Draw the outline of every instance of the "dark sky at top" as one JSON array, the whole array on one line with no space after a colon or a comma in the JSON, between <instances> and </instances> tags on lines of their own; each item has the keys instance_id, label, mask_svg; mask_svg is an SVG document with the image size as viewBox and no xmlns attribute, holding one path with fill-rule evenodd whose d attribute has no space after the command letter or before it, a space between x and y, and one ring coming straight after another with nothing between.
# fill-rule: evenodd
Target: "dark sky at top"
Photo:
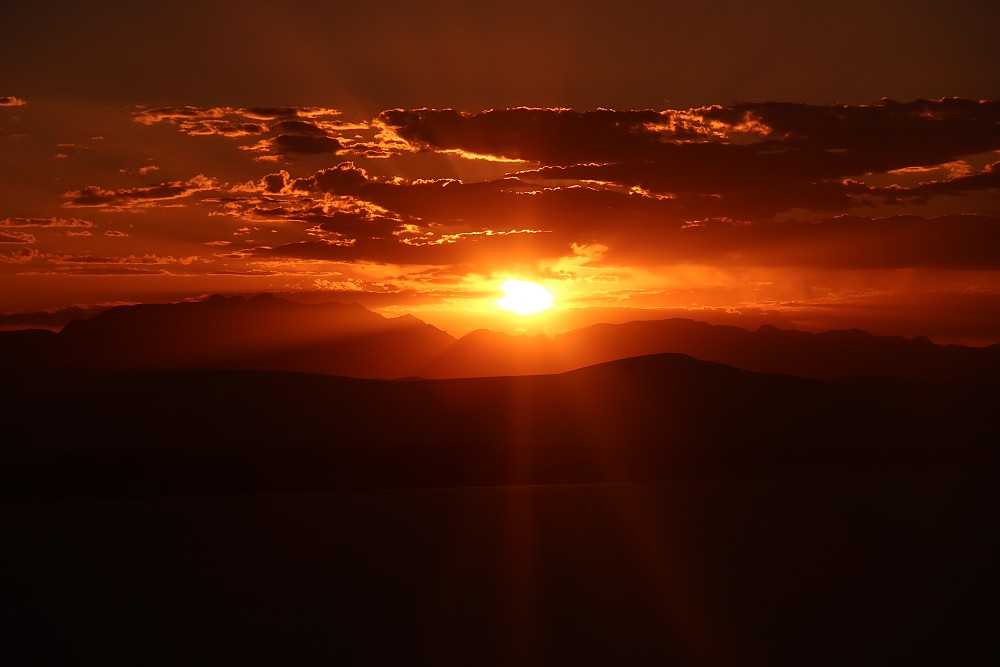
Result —
<instances>
[{"instance_id":1,"label":"dark sky at top","mask_svg":"<svg viewBox=\"0 0 1000 667\"><path fill-rule=\"evenodd\" d=\"M160 2L18 3L5 9L6 30L0 45L0 82L24 98L71 99L116 103L220 105L311 104L370 112L395 107L448 106L471 110L522 105L590 108L678 108L737 101L787 101L852 104L931 97L997 98L1000 94L1000 41L994 36L1000 13L997 2L871 2L722 1L704 3L604 1L471 3L466 2Z\"/></svg>"}]
</instances>

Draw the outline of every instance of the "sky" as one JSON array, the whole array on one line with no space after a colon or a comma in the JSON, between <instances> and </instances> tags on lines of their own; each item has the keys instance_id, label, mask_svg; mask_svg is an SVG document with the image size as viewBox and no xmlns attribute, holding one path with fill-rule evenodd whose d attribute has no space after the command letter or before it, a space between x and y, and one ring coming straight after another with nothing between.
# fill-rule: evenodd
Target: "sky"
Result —
<instances>
[{"instance_id":1,"label":"sky","mask_svg":"<svg viewBox=\"0 0 1000 667\"><path fill-rule=\"evenodd\" d=\"M976 345L1000 342L1000 42L994 35L1000 12L996 2L821 2L584 2L214 3L32 2L5 11L8 25L0 53L0 326L25 326L40 311L269 292L305 300L358 302L391 317L409 313L459 336L476 328L548 334L598 322L680 316L715 322L820 330L845 328ZM496 309L499 285L509 277L540 282L555 295L555 309L522 317Z\"/></svg>"}]
</instances>

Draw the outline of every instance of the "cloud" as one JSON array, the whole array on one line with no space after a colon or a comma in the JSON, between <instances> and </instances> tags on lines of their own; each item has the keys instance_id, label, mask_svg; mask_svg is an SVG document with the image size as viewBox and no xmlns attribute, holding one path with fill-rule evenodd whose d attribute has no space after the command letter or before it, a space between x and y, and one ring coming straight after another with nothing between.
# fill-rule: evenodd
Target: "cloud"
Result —
<instances>
[{"instance_id":1,"label":"cloud","mask_svg":"<svg viewBox=\"0 0 1000 667\"><path fill-rule=\"evenodd\" d=\"M81 266L70 266L53 269L34 271L29 273L36 275L74 275L97 276L118 276L139 275L143 276L162 275L169 275L168 271L161 269L130 266L97 266L93 267Z\"/></svg>"},{"instance_id":2,"label":"cloud","mask_svg":"<svg viewBox=\"0 0 1000 667\"><path fill-rule=\"evenodd\" d=\"M275 137L263 140L255 144L240 147L244 150L263 153L267 155L312 154L335 154L343 148L343 144L335 138L323 135L319 136L312 135L280 134Z\"/></svg>"},{"instance_id":3,"label":"cloud","mask_svg":"<svg viewBox=\"0 0 1000 667\"><path fill-rule=\"evenodd\" d=\"M366 185L371 182L365 170L358 168L351 162L343 162L334 167L319 171L309 179L316 189L322 192L349 192L361 186ZM297 189L301 187L306 187L309 181L296 181L294 185Z\"/></svg>"},{"instance_id":4,"label":"cloud","mask_svg":"<svg viewBox=\"0 0 1000 667\"><path fill-rule=\"evenodd\" d=\"M778 211L810 202L810 190L814 191L818 210L831 210L830 194L841 190L840 206L851 205L849 195L861 193L858 184L844 182L866 174L946 163L967 155L1000 149L1000 102L941 99L900 103L886 100L877 105L862 106L761 103L661 111L589 111L525 108L466 113L448 109L392 110L381 113L379 120L412 151L455 152L534 161L543 166L517 173L523 180L592 183L676 196L741 194L734 207L755 193L776 203L769 208Z\"/></svg>"},{"instance_id":5,"label":"cloud","mask_svg":"<svg viewBox=\"0 0 1000 667\"><path fill-rule=\"evenodd\" d=\"M125 167L118 169L119 173L128 174L146 175L159 170L158 166L151 164L136 168L134 167Z\"/></svg>"},{"instance_id":6,"label":"cloud","mask_svg":"<svg viewBox=\"0 0 1000 667\"><path fill-rule=\"evenodd\" d=\"M417 151L457 151L506 159L539 161L548 164L570 164L581 162L618 160L626 155L633 159L646 159L654 156L660 143L660 133L650 127L664 118L659 111L621 111L603 110L580 112L562 109L528 108L524 107L471 113L448 109L388 110L379 115L378 120L398 138Z\"/></svg>"},{"instance_id":7,"label":"cloud","mask_svg":"<svg viewBox=\"0 0 1000 667\"><path fill-rule=\"evenodd\" d=\"M147 125L165 122L175 125L184 133L193 136L203 136L218 135L230 137L242 137L261 134L266 131L267 126L259 122L254 122L246 118L240 110L224 107L203 108L188 106L179 107L141 108L133 114L133 119L137 122Z\"/></svg>"},{"instance_id":8,"label":"cloud","mask_svg":"<svg viewBox=\"0 0 1000 667\"><path fill-rule=\"evenodd\" d=\"M135 121L147 125L166 123L176 126L178 130L190 136L221 136L233 139L258 138L257 142L239 145L242 150L259 153L257 160L267 161L298 155L336 154L344 150L347 145L355 143L353 132L370 129L367 123L341 122L339 110L320 107L285 107L265 108L205 107L185 106L175 107L140 108L132 114Z\"/></svg>"},{"instance_id":9,"label":"cloud","mask_svg":"<svg viewBox=\"0 0 1000 667\"><path fill-rule=\"evenodd\" d=\"M829 216L813 222L775 219L775 213L797 207L837 212L854 206L854 197L903 198L962 191L972 187L993 187L994 167L913 188L878 188L851 181L787 182L779 186L754 180L757 187L716 187L724 193L690 192L661 195L635 187L626 189L602 182L560 178L541 178L551 186L540 187L529 182L536 174L471 183L451 179L409 180L376 178L351 162L297 177L282 170L225 191L220 198L201 200L218 214L261 225L293 225L277 244L245 242L231 256L369 262L406 265L501 264L546 261L569 254L572 246L605 246L607 265L665 265L697 263L733 266L817 266L847 269L919 267L958 268L1000 268L1000 260L991 249L1000 246L1000 224L992 216ZM547 175L565 171L576 175L574 168L548 168ZM301 238L288 242L288 233Z\"/></svg>"},{"instance_id":10,"label":"cloud","mask_svg":"<svg viewBox=\"0 0 1000 667\"><path fill-rule=\"evenodd\" d=\"M915 207L976 192L985 202L1000 186L1000 168L991 152L1000 150L1000 104L945 98L902 103L886 100L874 105L813 105L764 102L674 110L572 110L523 107L470 113L451 109L394 109L353 125L324 108L163 107L136 112L138 123L167 123L192 136L215 134L242 142L241 148L265 157L374 154L399 160L330 160L326 169L296 171L294 164L241 184L227 185L205 175L136 188L106 189L93 185L66 193L66 206L124 210L200 202L213 218L229 223L213 243L228 244L219 259L277 262L283 260L354 262L412 267L477 267L481 271L515 265L548 270L579 247L604 248L586 262L613 277L612 267L695 264L728 267L819 267L841 271L910 268L1000 270L998 216L983 204L984 215L948 215ZM470 164L454 156L526 161L505 171L480 163L473 165L491 176L480 179L414 178L409 167L425 157L440 164ZM246 135L231 129L247 123Z\"/></svg>"},{"instance_id":11,"label":"cloud","mask_svg":"<svg viewBox=\"0 0 1000 667\"><path fill-rule=\"evenodd\" d=\"M294 242L271 247L258 247L248 250L244 256L262 258L287 258L341 262L366 262L407 266L469 264L482 271L491 271L518 265L534 264L541 259L554 259L568 252L570 242L566 239L530 230L485 231L448 237L418 238L419 242L412 242L414 237L359 237L344 244L323 240Z\"/></svg>"},{"instance_id":12,"label":"cloud","mask_svg":"<svg viewBox=\"0 0 1000 667\"><path fill-rule=\"evenodd\" d=\"M131 254L126 256L64 255L50 255L46 257L49 266L34 273L103 276L132 275L183 275L190 270L178 270L179 267L188 267L204 261L195 256L179 257L150 254L140 255Z\"/></svg>"},{"instance_id":13,"label":"cloud","mask_svg":"<svg viewBox=\"0 0 1000 667\"><path fill-rule=\"evenodd\" d=\"M974 173L960 172L938 181L930 180L909 188L896 186L891 186L886 188L872 189L871 194L881 197L890 202L909 201L925 201L932 196L949 195L956 195L983 190L1000 189L1000 162L994 162L984 167L981 171Z\"/></svg>"},{"instance_id":14,"label":"cloud","mask_svg":"<svg viewBox=\"0 0 1000 667\"><path fill-rule=\"evenodd\" d=\"M619 111L607 109L580 112L563 109L516 108L469 113L449 109L389 110L379 115L379 120L415 150L455 150L506 158L533 160L550 165L671 160L680 146L688 146L683 155L698 155L700 146L748 146L748 154L761 156L804 153L814 159L827 152L832 164L823 169L889 169L884 163L928 164L945 162L937 155L960 155L996 149L1000 143L1000 102L941 99L900 103L886 100L877 105L815 105L771 102L660 111Z\"/></svg>"},{"instance_id":15,"label":"cloud","mask_svg":"<svg viewBox=\"0 0 1000 667\"><path fill-rule=\"evenodd\" d=\"M157 205L165 201L172 201L187 197L197 193L211 191L221 187L216 180L200 174L188 180L168 182L143 187L106 190L96 186L87 186L78 190L69 191L64 194L66 201L63 205L69 207L90 207L117 210L138 209Z\"/></svg>"},{"instance_id":16,"label":"cloud","mask_svg":"<svg viewBox=\"0 0 1000 667\"><path fill-rule=\"evenodd\" d=\"M0 107L7 107L24 106L27 102L24 100L16 97L10 96L0 96Z\"/></svg>"},{"instance_id":17,"label":"cloud","mask_svg":"<svg viewBox=\"0 0 1000 667\"><path fill-rule=\"evenodd\" d=\"M9 218L0 219L0 227L33 228L92 228L96 226L91 221L74 218L64 218L52 217L48 218L34 217L13 217Z\"/></svg>"},{"instance_id":18,"label":"cloud","mask_svg":"<svg viewBox=\"0 0 1000 667\"><path fill-rule=\"evenodd\" d=\"M16 231L0 231L0 244L31 244L36 242L36 238L32 234Z\"/></svg>"},{"instance_id":19,"label":"cloud","mask_svg":"<svg viewBox=\"0 0 1000 667\"><path fill-rule=\"evenodd\" d=\"M22 248L6 253L0 253L0 263L15 264L22 264L31 262L42 257L42 255L37 249L31 248Z\"/></svg>"}]
</instances>

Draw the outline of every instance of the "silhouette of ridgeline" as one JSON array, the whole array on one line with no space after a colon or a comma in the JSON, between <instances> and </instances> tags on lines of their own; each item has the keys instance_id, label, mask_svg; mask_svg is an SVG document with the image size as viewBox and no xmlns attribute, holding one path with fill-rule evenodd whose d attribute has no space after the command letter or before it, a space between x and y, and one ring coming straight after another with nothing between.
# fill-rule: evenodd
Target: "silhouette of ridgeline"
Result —
<instances>
[{"instance_id":1,"label":"silhouette of ridgeline","mask_svg":"<svg viewBox=\"0 0 1000 667\"><path fill-rule=\"evenodd\" d=\"M6 365L57 365L101 369L144 369L199 368L298 371L357 377L397 377L414 375L425 358L439 354L455 341L451 336L410 316L387 319L356 304L329 303L304 305L264 294L252 298L213 296L204 301L115 307L90 318L73 321L56 334L44 330L0 333L0 356Z\"/></svg>"},{"instance_id":2,"label":"silhouette of ridgeline","mask_svg":"<svg viewBox=\"0 0 1000 667\"><path fill-rule=\"evenodd\" d=\"M858 330L833 331L817 333L783 330L766 325L753 332L736 327L676 318L663 320L637 321L621 324L599 324L547 338L506 335L489 331L472 332L450 347L425 373L430 377L509 375L558 372L620 358L662 353L679 353L752 371L788 374L803 377L827 379L857 376L875 376L934 379L970 379L1000 376L1000 344L983 348L937 345L925 338L910 339L892 336L877 336Z\"/></svg>"},{"instance_id":3,"label":"silhouette of ridgeline","mask_svg":"<svg viewBox=\"0 0 1000 667\"><path fill-rule=\"evenodd\" d=\"M869 385L863 380L828 382L746 371L681 355L666 354L626 359L553 375L406 381L369 380L308 374L238 371L95 371L80 369L12 369L0 395L7 443L2 452L3 486L9 499L235 493L281 491L605 482L640 482L685 479L823 476L958 465L978 472L996 463L991 437L999 424L991 399L1000 391L998 380L954 383L906 381Z\"/></svg>"},{"instance_id":4,"label":"silhouette of ridgeline","mask_svg":"<svg viewBox=\"0 0 1000 667\"><path fill-rule=\"evenodd\" d=\"M957 382L856 379L832 382L754 373L678 355L657 355L614 361L561 374L442 380L394 381L255 371L102 371L60 368L8 369L0 394L4 442L0 457L5 536L0 565L7 572L8 664L190 664L282 664L827 665L862 664L977 664L996 647L988 585L995 573L992 513L996 497L997 380Z\"/></svg>"},{"instance_id":5,"label":"silhouette of ridgeline","mask_svg":"<svg viewBox=\"0 0 1000 667\"><path fill-rule=\"evenodd\" d=\"M365 378L453 378L556 373L610 360L659 353L680 353L749 370L817 378L872 376L924 379L973 379L1000 376L1000 344L982 348L937 345L924 338L875 336L859 330L831 331L817 334L763 326L752 332L741 328L680 319L594 325L552 337L514 336L480 329L458 339L411 316L387 319L356 304L301 304L265 294L252 298L213 296L203 301L116 307L89 318L73 321L60 332L33 330L0 333L0 366L55 365L107 369L206 368L309 372Z\"/></svg>"},{"instance_id":6,"label":"silhouette of ridgeline","mask_svg":"<svg viewBox=\"0 0 1000 667\"><path fill-rule=\"evenodd\" d=\"M414 664L604 664L823 665L866 664L979 664L996 650L988 583L995 573L992 523L996 494L999 376L957 380L862 377L821 380L745 370L680 354L637 355L659 345L838 375L887 369L948 376L990 374L990 350L962 350L850 332L819 335L714 327L684 320L592 327L552 340L478 332L459 341L412 318L385 319L355 305L305 306L265 298L115 309L61 331L21 331L0 335L4 382L0 383L0 498L6 541L1 555L9 633L0 651L8 664L189 664ZM630 357L546 375L397 381L320 374L406 376L429 371L486 375L570 366L604 355Z\"/></svg>"}]
</instances>

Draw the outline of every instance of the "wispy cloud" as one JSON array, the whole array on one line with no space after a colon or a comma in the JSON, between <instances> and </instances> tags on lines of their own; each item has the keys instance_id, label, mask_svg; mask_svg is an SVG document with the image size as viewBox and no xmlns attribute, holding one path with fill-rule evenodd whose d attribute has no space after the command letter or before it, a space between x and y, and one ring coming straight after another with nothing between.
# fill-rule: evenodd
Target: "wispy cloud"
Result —
<instances>
[{"instance_id":1,"label":"wispy cloud","mask_svg":"<svg viewBox=\"0 0 1000 667\"><path fill-rule=\"evenodd\" d=\"M76 218L65 218L51 217L47 218L33 217L11 217L9 218L0 219L0 227L33 228L91 228L95 227L94 223L90 221Z\"/></svg>"},{"instance_id":2,"label":"wispy cloud","mask_svg":"<svg viewBox=\"0 0 1000 667\"><path fill-rule=\"evenodd\" d=\"M0 231L0 244L32 244L36 242L36 238L32 234L18 231Z\"/></svg>"},{"instance_id":3,"label":"wispy cloud","mask_svg":"<svg viewBox=\"0 0 1000 667\"><path fill-rule=\"evenodd\" d=\"M83 188L66 192L64 206L73 207L89 207L118 210L140 209L178 200L188 197L196 193L212 191L220 187L216 180L200 174L186 181L167 182L149 186L110 190L95 186L87 186Z\"/></svg>"}]
</instances>

